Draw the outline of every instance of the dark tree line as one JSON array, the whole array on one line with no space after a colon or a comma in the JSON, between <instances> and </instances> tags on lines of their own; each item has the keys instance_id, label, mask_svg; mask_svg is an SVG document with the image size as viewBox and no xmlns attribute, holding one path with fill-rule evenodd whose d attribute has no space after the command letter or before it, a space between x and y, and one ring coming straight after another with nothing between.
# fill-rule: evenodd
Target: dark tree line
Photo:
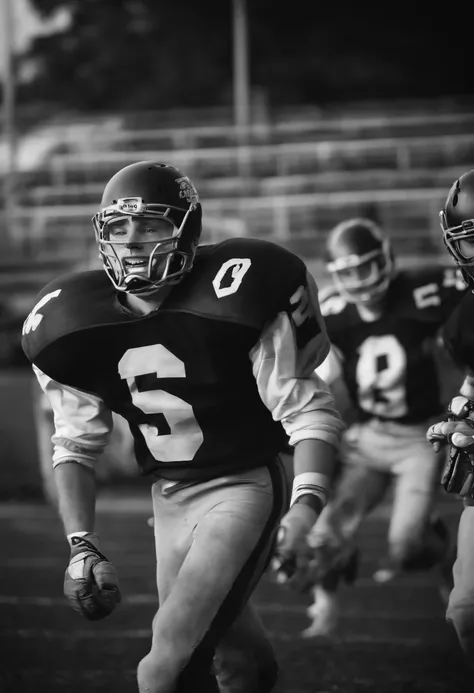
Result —
<instances>
[{"instance_id":1,"label":"dark tree line","mask_svg":"<svg viewBox=\"0 0 474 693\"><path fill-rule=\"evenodd\" d=\"M21 101L36 101L54 107L92 111L163 109L173 107L229 105L232 101L232 0L177 0L172 2L152 0L31 0L32 5L46 18L62 6L72 14L69 27L60 33L36 39L24 59L35 65L35 78L20 89ZM247 0L252 85L266 95L269 104L311 104L368 98L421 97L472 94L472 81L468 74L468 24L459 14L431 4L412 2L384 3L324 2L299 0L280 4L265 0Z\"/></svg>"}]
</instances>

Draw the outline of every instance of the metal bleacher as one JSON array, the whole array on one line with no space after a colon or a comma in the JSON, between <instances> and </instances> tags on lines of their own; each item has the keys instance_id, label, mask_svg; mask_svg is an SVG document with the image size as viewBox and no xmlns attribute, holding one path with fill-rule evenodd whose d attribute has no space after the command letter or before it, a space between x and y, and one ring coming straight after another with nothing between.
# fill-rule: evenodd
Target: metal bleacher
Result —
<instances>
[{"instance_id":1,"label":"metal bleacher","mask_svg":"<svg viewBox=\"0 0 474 693\"><path fill-rule=\"evenodd\" d=\"M75 258L78 263L91 264L96 256L90 218L96 210L105 181L122 166L143 159L168 161L192 177L200 193L204 212L203 242L214 242L233 235L257 236L284 244L311 262L320 257L325 234L335 223L349 216L368 215L380 222L391 235L396 252L411 261L418 256L444 256L437 217L453 179L474 165L474 108L457 108L450 104L423 105L394 110L386 108L324 114L315 109L259 120L244 135L228 123L175 127L150 127L151 115L144 127L131 127L129 119L117 117L87 122L62 124L54 144L36 167L21 176L15 224L15 244L37 262Z\"/></svg>"}]
</instances>

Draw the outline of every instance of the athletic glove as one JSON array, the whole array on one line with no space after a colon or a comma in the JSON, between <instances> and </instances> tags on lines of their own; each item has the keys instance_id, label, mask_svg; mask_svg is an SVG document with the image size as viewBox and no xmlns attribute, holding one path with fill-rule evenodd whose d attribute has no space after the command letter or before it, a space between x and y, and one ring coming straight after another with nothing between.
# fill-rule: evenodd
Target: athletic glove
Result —
<instances>
[{"instance_id":1,"label":"athletic glove","mask_svg":"<svg viewBox=\"0 0 474 693\"><path fill-rule=\"evenodd\" d=\"M462 395L458 395L452 399L448 407L447 420L442 421L432 425L427 432L427 439L429 443L433 445L437 452L448 443L464 449L470 448L474 451L474 402Z\"/></svg>"},{"instance_id":2,"label":"athletic glove","mask_svg":"<svg viewBox=\"0 0 474 693\"><path fill-rule=\"evenodd\" d=\"M319 516L312 506L300 501L293 504L281 521L278 533L276 547L271 566L277 583L286 585L300 592L304 591L310 587L312 583L308 580L308 573L313 553L307 542L307 536Z\"/></svg>"},{"instance_id":3,"label":"athletic glove","mask_svg":"<svg viewBox=\"0 0 474 693\"><path fill-rule=\"evenodd\" d=\"M354 541L343 537L339 529L332 524L329 531L327 526L320 528L317 522L312 531L308 534L307 541L312 551L312 557L309 563L308 578L313 585L324 583L332 576L343 575L347 583L355 581L355 573L357 566L353 564L357 561L357 551Z\"/></svg>"},{"instance_id":4,"label":"athletic glove","mask_svg":"<svg viewBox=\"0 0 474 693\"><path fill-rule=\"evenodd\" d=\"M473 497L474 489L474 466L472 458L474 453L474 423L473 419L474 403L463 395L458 395L451 400L448 409L448 420L435 424L428 430L427 437L429 442L435 445L437 450L447 443L451 445L441 479L441 484L447 493L453 493L465 497Z\"/></svg>"},{"instance_id":5,"label":"athletic glove","mask_svg":"<svg viewBox=\"0 0 474 693\"><path fill-rule=\"evenodd\" d=\"M110 614L121 601L117 574L115 568L97 548L98 540L96 535L86 534L85 536L73 535L68 536L71 548L69 564L65 572L64 585L64 593L74 610L80 613L87 619L93 621L104 618Z\"/></svg>"},{"instance_id":6,"label":"athletic glove","mask_svg":"<svg viewBox=\"0 0 474 693\"><path fill-rule=\"evenodd\" d=\"M442 473L441 482L444 489L447 493L453 493L463 497L474 497L474 465L472 461L471 456L468 452L453 445L449 452L449 456Z\"/></svg>"}]
</instances>

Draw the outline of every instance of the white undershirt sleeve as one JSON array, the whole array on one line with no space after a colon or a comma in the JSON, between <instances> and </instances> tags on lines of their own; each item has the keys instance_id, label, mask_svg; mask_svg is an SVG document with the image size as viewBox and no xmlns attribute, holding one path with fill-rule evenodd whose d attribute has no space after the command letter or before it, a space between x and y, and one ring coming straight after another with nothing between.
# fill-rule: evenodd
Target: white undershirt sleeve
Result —
<instances>
[{"instance_id":1,"label":"white undershirt sleeve","mask_svg":"<svg viewBox=\"0 0 474 693\"><path fill-rule=\"evenodd\" d=\"M328 352L328 340L325 331L321 331L312 341L312 359L308 359L308 349L298 350L293 324L287 312L282 312L276 318L263 332L259 341L251 351L250 356L253 366L253 372L261 399L271 412L274 420L280 421L289 437L291 446L304 439L316 438L338 447L341 434L344 427L328 386L314 370L324 361ZM303 359L304 367L300 367Z\"/></svg>"},{"instance_id":2,"label":"white undershirt sleeve","mask_svg":"<svg viewBox=\"0 0 474 693\"><path fill-rule=\"evenodd\" d=\"M329 385L331 385L342 376L342 367L341 363L343 359L341 352L332 344L330 350L326 358L320 366L316 370L317 375L321 378Z\"/></svg>"},{"instance_id":3,"label":"white undershirt sleeve","mask_svg":"<svg viewBox=\"0 0 474 693\"><path fill-rule=\"evenodd\" d=\"M55 432L51 439L54 447L53 458L53 467L65 462L74 461L89 467L94 467L98 456L102 453L109 441L113 426L112 413L98 396L62 384L52 379L33 364L33 370L43 391L46 395L53 411Z\"/></svg>"}]
</instances>

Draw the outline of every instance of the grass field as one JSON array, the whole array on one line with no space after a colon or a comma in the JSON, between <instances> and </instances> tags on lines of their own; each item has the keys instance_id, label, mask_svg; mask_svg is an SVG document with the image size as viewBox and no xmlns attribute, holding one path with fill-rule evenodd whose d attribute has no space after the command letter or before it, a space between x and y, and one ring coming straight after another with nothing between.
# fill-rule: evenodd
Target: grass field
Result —
<instances>
[{"instance_id":1,"label":"grass field","mask_svg":"<svg viewBox=\"0 0 474 693\"><path fill-rule=\"evenodd\" d=\"M157 603L154 574L153 535L145 520L151 513L150 494L142 489L119 488L114 491L102 491L98 503L98 528L105 552L119 571L124 599L119 609L103 622L89 623L71 610L62 595L63 572L68 559L68 549L54 510L44 503L0 503L0 537L2 549L2 567L0 573L0 693L131 693L136 691L135 672L137 662L149 649L151 620ZM446 623L434 573L405 576L385 585L378 585L370 578L384 545L388 508L386 504L368 520L361 535L362 561L360 578L354 587L341 589L343 619L336 640L303 640L299 634L308 623L305 611L309 601L307 597L288 592L265 576L256 592L255 599L275 646L281 669L277 693L469 693L474 687L451 626ZM461 508L460 502L442 495L440 508L454 532Z\"/></svg>"}]
</instances>

